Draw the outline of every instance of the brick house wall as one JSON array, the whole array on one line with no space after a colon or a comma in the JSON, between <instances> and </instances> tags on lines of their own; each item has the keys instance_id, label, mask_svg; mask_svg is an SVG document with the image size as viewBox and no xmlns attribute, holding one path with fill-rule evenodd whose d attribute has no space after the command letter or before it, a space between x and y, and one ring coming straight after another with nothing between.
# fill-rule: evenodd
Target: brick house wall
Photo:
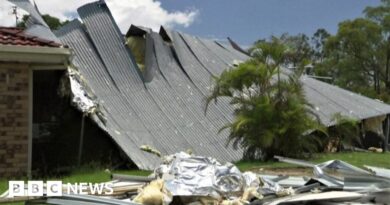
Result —
<instances>
[{"instance_id":1,"label":"brick house wall","mask_svg":"<svg viewBox=\"0 0 390 205\"><path fill-rule=\"evenodd\" d=\"M20 176L26 174L28 163L28 147L29 117L29 68L27 64L6 64L0 62L0 177Z\"/></svg>"}]
</instances>

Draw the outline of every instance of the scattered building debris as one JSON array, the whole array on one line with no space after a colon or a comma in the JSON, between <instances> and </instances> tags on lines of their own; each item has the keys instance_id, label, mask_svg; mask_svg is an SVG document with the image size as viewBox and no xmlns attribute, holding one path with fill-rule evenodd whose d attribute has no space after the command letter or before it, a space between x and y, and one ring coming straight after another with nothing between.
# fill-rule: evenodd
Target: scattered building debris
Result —
<instances>
[{"instance_id":1,"label":"scattered building debris","mask_svg":"<svg viewBox=\"0 0 390 205\"><path fill-rule=\"evenodd\" d=\"M159 157L161 157L161 152L152 147L148 145L142 145L140 148L141 150L155 155Z\"/></svg>"},{"instance_id":2,"label":"scattered building debris","mask_svg":"<svg viewBox=\"0 0 390 205\"><path fill-rule=\"evenodd\" d=\"M388 178L390 179L390 170L388 169L381 168L370 166L365 165L365 169L366 168L371 171L377 176Z\"/></svg>"},{"instance_id":3,"label":"scattered building debris","mask_svg":"<svg viewBox=\"0 0 390 205\"><path fill-rule=\"evenodd\" d=\"M113 181L106 183L113 183L113 192L109 194L97 195L88 190L86 195L67 195L52 197L43 197L31 199L24 197L17 197L12 200L6 197L8 192L1 195L0 202L21 201L29 200L28 204L59 204L63 205L80 204L113 204L174 205L249 205L310 204L388 204L390 200L390 170L376 167L366 166L367 170L359 168L338 160L333 160L319 164L314 164L300 160L281 157L277 157L280 161L313 168L314 177L266 176L251 172L242 173L231 163L223 164L211 157L196 156L183 152L162 157L162 162L149 177L122 175L112 175ZM64 185L63 189L68 188Z\"/></svg>"},{"instance_id":4,"label":"scattered building debris","mask_svg":"<svg viewBox=\"0 0 390 205\"><path fill-rule=\"evenodd\" d=\"M155 175L166 180L166 188L175 196L190 196L194 195L199 196L208 196L216 198L220 198L223 196L231 195L233 193L239 193L242 189L244 185L241 173L233 164L229 163L222 165L216 159L203 157L191 156L183 152L182 152L165 157L163 164L155 170ZM187 180L189 176L191 176L191 180Z\"/></svg>"},{"instance_id":5,"label":"scattered building debris","mask_svg":"<svg viewBox=\"0 0 390 205\"><path fill-rule=\"evenodd\" d=\"M383 151L383 149L382 148L370 147L369 146L368 151L370 151L376 153L382 153Z\"/></svg>"},{"instance_id":6,"label":"scattered building debris","mask_svg":"<svg viewBox=\"0 0 390 205\"><path fill-rule=\"evenodd\" d=\"M144 188L142 190L133 200L135 202L140 204L149 205L167 205L171 203L173 198L171 192L167 190L163 179L158 179L151 182Z\"/></svg>"}]
</instances>

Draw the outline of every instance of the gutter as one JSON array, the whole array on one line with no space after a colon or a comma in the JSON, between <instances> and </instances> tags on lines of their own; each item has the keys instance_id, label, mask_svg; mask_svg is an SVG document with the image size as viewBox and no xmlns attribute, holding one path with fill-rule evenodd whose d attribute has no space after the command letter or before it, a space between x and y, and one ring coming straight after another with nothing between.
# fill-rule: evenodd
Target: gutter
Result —
<instances>
[{"instance_id":1,"label":"gutter","mask_svg":"<svg viewBox=\"0 0 390 205\"><path fill-rule=\"evenodd\" d=\"M71 55L71 50L67 48L44 47L32 46L26 46L4 45L0 45L0 61L7 62L28 63L33 64L37 63L42 64L57 64L63 65L67 64Z\"/></svg>"}]
</instances>

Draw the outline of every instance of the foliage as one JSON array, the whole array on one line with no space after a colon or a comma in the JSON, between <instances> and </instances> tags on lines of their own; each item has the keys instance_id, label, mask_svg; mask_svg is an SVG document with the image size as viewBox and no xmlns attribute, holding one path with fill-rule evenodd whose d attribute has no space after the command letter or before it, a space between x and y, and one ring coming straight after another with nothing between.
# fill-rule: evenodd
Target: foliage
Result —
<instances>
[{"instance_id":1,"label":"foliage","mask_svg":"<svg viewBox=\"0 0 390 205\"><path fill-rule=\"evenodd\" d=\"M328 55L327 63L335 69L330 69L328 70L334 73L327 73L335 77L335 83L351 90L358 91L361 86L370 87L373 83L376 91L380 92L380 69L383 62L381 58L382 47L381 30L380 26L369 20L360 18L350 21L346 21L339 24L339 32L334 36L330 37L325 46L325 51Z\"/></svg>"},{"instance_id":2,"label":"foliage","mask_svg":"<svg viewBox=\"0 0 390 205\"><path fill-rule=\"evenodd\" d=\"M312 46L309 41L309 37L304 34L290 35L287 33L285 33L280 36L271 36L271 40L280 44L283 48L284 53L283 54L284 59L283 66L287 67L298 68L302 68L301 64L303 63L307 65L312 61L313 55L313 50ZM267 43L267 39L261 39L256 41L254 47L250 48L251 53L258 47L255 45L261 45ZM274 46L276 45L271 45Z\"/></svg>"},{"instance_id":3,"label":"foliage","mask_svg":"<svg viewBox=\"0 0 390 205\"><path fill-rule=\"evenodd\" d=\"M376 7L367 7L364 11L365 17L344 21L339 24L338 32L333 36L328 37L322 50L323 56L323 60L317 64L315 69L317 75L333 77L334 83L342 87L365 95L371 97L380 99L389 102L390 84L390 0L382 0L380 5Z\"/></svg>"},{"instance_id":4,"label":"foliage","mask_svg":"<svg viewBox=\"0 0 390 205\"><path fill-rule=\"evenodd\" d=\"M311 39L312 47L312 57L313 63L322 63L325 57L324 47L327 40L331 35L325 30L325 29L321 28L314 33Z\"/></svg>"},{"instance_id":5,"label":"foliage","mask_svg":"<svg viewBox=\"0 0 390 205\"><path fill-rule=\"evenodd\" d=\"M311 105L306 101L301 84L299 80L299 74L295 73L288 74L280 69L280 65L285 64L287 53L287 48L278 38L273 38L268 42L258 42L253 49L251 49L254 58L231 69L224 71L219 77L215 77L215 82L210 96L207 101L207 105L213 101L217 102L218 97L229 97L235 108L235 120L221 129L230 129L230 134L228 144L232 143L235 148L242 147L245 153L245 158L254 159L263 157L267 159L271 158L275 154L293 157L302 157L306 153L311 153L317 151L319 140L310 132L316 130L325 131L311 110Z\"/></svg>"},{"instance_id":6,"label":"foliage","mask_svg":"<svg viewBox=\"0 0 390 205\"><path fill-rule=\"evenodd\" d=\"M46 22L51 30L57 30L69 22L68 20L64 21L61 21L59 18L51 16L48 14L44 14L46 15L42 15L43 20ZM30 16L31 15L23 15L22 19L19 23L18 21L17 27L24 28L26 28L26 24Z\"/></svg>"},{"instance_id":7,"label":"foliage","mask_svg":"<svg viewBox=\"0 0 390 205\"><path fill-rule=\"evenodd\" d=\"M304 34L300 34L293 36L291 36L287 34L283 34L280 38L280 39L285 46L286 44L287 50L286 56L287 58L287 62L294 68L298 67L300 63L305 62L303 63L308 64L311 60L312 56L312 52L313 52L309 41L309 37L308 37Z\"/></svg>"}]
</instances>

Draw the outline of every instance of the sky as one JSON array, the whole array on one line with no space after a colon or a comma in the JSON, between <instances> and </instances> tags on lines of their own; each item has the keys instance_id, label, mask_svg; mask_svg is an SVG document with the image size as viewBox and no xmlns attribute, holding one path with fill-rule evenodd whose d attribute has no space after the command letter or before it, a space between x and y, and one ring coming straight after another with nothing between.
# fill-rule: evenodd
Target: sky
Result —
<instances>
[{"instance_id":1,"label":"sky","mask_svg":"<svg viewBox=\"0 0 390 205\"><path fill-rule=\"evenodd\" d=\"M157 32L161 24L193 35L221 40L230 37L243 46L247 47L260 38L266 38L272 35L280 35L284 33L296 34L303 33L310 36L319 28L324 28L333 34L337 32L338 22L363 16L362 12L366 6L376 6L380 4L380 0L163 0L159 1L153 0L106 0L121 30L125 33L131 24L141 25L150 27ZM63 20L77 18L76 8L94 0L35 0L42 14L48 13L58 17ZM13 26L15 22L10 4L5 0L0 0L0 26ZM24 13L20 11L20 16Z\"/></svg>"}]
</instances>

